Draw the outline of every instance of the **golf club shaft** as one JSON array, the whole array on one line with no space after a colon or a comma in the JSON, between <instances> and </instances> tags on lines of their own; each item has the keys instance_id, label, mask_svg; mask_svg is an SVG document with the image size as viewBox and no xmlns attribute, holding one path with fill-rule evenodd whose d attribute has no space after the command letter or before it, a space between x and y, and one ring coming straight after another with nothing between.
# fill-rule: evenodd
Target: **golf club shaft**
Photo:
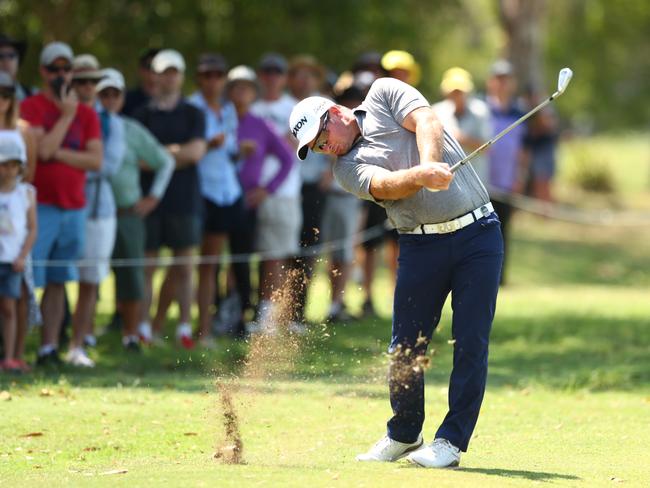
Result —
<instances>
[{"instance_id":1,"label":"golf club shaft","mask_svg":"<svg viewBox=\"0 0 650 488\"><path fill-rule=\"evenodd\" d=\"M470 154L460 161L451 166L450 170L452 173L456 171L464 164L471 160L479 153L497 141L506 134L543 108L544 107L560 94L559 90L553 94L548 98L502 131L493 138L489 140L475 150Z\"/></svg>"}]
</instances>

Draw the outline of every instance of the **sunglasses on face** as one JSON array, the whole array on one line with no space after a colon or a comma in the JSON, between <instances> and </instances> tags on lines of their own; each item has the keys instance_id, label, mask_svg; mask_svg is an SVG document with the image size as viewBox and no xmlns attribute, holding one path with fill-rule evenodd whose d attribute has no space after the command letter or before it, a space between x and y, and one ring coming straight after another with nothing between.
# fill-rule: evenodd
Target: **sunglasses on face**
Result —
<instances>
[{"instance_id":1,"label":"sunglasses on face","mask_svg":"<svg viewBox=\"0 0 650 488\"><path fill-rule=\"evenodd\" d=\"M63 65L59 66L55 65L49 65L44 67L48 73L54 74L63 73L68 73L72 70L72 66L70 65Z\"/></svg>"},{"instance_id":2,"label":"sunglasses on face","mask_svg":"<svg viewBox=\"0 0 650 488\"><path fill-rule=\"evenodd\" d=\"M103 90L98 94L100 98L118 98L121 94L121 92L116 89L110 88L108 88Z\"/></svg>"},{"instance_id":3,"label":"sunglasses on face","mask_svg":"<svg viewBox=\"0 0 650 488\"><path fill-rule=\"evenodd\" d=\"M326 111L322 118L322 122L321 127L316 136L314 144L312 146L312 151L317 152L324 152L324 149L327 144L329 135L327 130L327 126L329 121L329 111Z\"/></svg>"},{"instance_id":4,"label":"sunglasses on face","mask_svg":"<svg viewBox=\"0 0 650 488\"><path fill-rule=\"evenodd\" d=\"M95 79L91 79L84 78L80 79L76 79L72 82L77 85L86 85L90 84L95 85L97 84L99 80Z\"/></svg>"},{"instance_id":5,"label":"sunglasses on face","mask_svg":"<svg viewBox=\"0 0 650 488\"><path fill-rule=\"evenodd\" d=\"M1 89L0 90L0 98L8 99L12 99L13 98L15 94L15 90L11 88L3 88Z\"/></svg>"},{"instance_id":6,"label":"sunglasses on face","mask_svg":"<svg viewBox=\"0 0 650 488\"><path fill-rule=\"evenodd\" d=\"M0 60L12 60L17 58L18 57L17 53L13 52L0 52Z\"/></svg>"},{"instance_id":7,"label":"sunglasses on face","mask_svg":"<svg viewBox=\"0 0 650 488\"><path fill-rule=\"evenodd\" d=\"M270 75L281 75L285 73L282 69L274 67L268 67L270 68L265 68L261 69L261 73L263 74Z\"/></svg>"},{"instance_id":8,"label":"sunglasses on face","mask_svg":"<svg viewBox=\"0 0 650 488\"><path fill-rule=\"evenodd\" d=\"M215 78L219 79L224 77L225 73L218 71L214 70L216 71L208 71L199 73L199 76L206 79L210 79Z\"/></svg>"}]
</instances>

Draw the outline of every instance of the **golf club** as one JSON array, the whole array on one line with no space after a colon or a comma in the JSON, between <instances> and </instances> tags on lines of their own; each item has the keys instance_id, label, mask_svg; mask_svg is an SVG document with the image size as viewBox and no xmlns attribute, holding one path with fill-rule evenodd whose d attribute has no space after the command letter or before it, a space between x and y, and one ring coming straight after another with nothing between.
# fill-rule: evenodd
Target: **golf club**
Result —
<instances>
[{"instance_id":1,"label":"golf club","mask_svg":"<svg viewBox=\"0 0 650 488\"><path fill-rule=\"evenodd\" d=\"M501 138L506 134L536 113L560 95L563 94L573 75L572 69L566 67L561 69L558 76L558 82L557 91L548 98L502 131L493 138L486 142L464 158L450 167L450 171L453 173L457 171L462 165L474 158L477 154L485 149ZM438 191L436 188L429 191Z\"/></svg>"}]
</instances>

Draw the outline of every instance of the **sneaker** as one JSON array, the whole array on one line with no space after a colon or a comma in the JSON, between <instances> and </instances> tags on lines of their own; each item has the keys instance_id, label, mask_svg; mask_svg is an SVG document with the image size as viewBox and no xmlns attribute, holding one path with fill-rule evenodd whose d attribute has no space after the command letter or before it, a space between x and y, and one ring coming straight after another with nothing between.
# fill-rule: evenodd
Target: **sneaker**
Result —
<instances>
[{"instance_id":1,"label":"sneaker","mask_svg":"<svg viewBox=\"0 0 650 488\"><path fill-rule=\"evenodd\" d=\"M371 301L370 300L366 300L363 305L362 310L362 317L365 318L375 318L378 316Z\"/></svg>"},{"instance_id":2,"label":"sneaker","mask_svg":"<svg viewBox=\"0 0 650 488\"><path fill-rule=\"evenodd\" d=\"M8 373L15 374L22 374L23 372L21 365L19 361L14 359L8 359L0 362L0 370Z\"/></svg>"},{"instance_id":3,"label":"sneaker","mask_svg":"<svg viewBox=\"0 0 650 488\"><path fill-rule=\"evenodd\" d=\"M23 373L28 373L32 371L32 369L30 365L25 361L22 359L16 359L16 361L18 364L20 368Z\"/></svg>"},{"instance_id":4,"label":"sneaker","mask_svg":"<svg viewBox=\"0 0 650 488\"><path fill-rule=\"evenodd\" d=\"M423 444L421 433L415 443L404 443L396 441L386 435L373 446L367 453L361 454L356 457L356 461L367 462L394 462L407 456L414 451L418 450Z\"/></svg>"},{"instance_id":5,"label":"sneaker","mask_svg":"<svg viewBox=\"0 0 650 488\"><path fill-rule=\"evenodd\" d=\"M95 366L95 362L89 358L87 354L83 348L78 347L70 350L66 356L66 360L70 365L81 367L92 368Z\"/></svg>"},{"instance_id":6,"label":"sneaker","mask_svg":"<svg viewBox=\"0 0 650 488\"><path fill-rule=\"evenodd\" d=\"M58 368L62 366L63 362L60 357L57 350L53 349L45 353L39 354L37 358L36 366L40 367L49 368Z\"/></svg>"},{"instance_id":7,"label":"sneaker","mask_svg":"<svg viewBox=\"0 0 650 488\"><path fill-rule=\"evenodd\" d=\"M214 337L210 336L204 336L199 339L199 347L200 347L207 350L213 350L217 349L217 343Z\"/></svg>"},{"instance_id":8,"label":"sneaker","mask_svg":"<svg viewBox=\"0 0 650 488\"><path fill-rule=\"evenodd\" d=\"M139 336L125 336L121 339L126 352L141 353L140 341Z\"/></svg>"},{"instance_id":9,"label":"sneaker","mask_svg":"<svg viewBox=\"0 0 650 488\"><path fill-rule=\"evenodd\" d=\"M145 344L151 344L153 341L153 334L151 324L150 322L142 321L138 326L138 334L141 341Z\"/></svg>"},{"instance_id":10,"label":"sneaker","mask_svg":"<svg viewBox=\"0 0 650 488\"><path fill-rule=\"evenodd\" d=\"M358 318L349 313L345 308L340 308L337 312L328 314L326 319L326 323L345 323L352 322L358 320Z\"/></svg>"},{"instance_id":11,"label":"sneaker","mask_svg":"<svg viewBox=\"0 0 650 488\"><path fill-rule=\"evenodd\" d=\"M289 323L288 328L289 332L293 334L299 335L303 335L307 334L308 330L308 328L306 324L298 322L293 321Z\"/></svg>"},{"instance_id":12,"label":"sneaker","mask_svg":"<svg viewBox=\"0 0 650 488\"><path fill-rule=\"evenodd\" d=\"M186 323L182 323L177 326L176 333L176 340L179 345L185 349L193 349L195 345L194 341L192 337L192 329L190 324Z\"/></svg>"},{"instance_id":13,"label":"sneaker","mask_svg":"<svg viewBox=\"0 0 650 488\"><path fill-rule=\"evenodd\" d=\"M91 348L95 348L97 344L97 340L95 336L90 334L86 334L83 340L83 342L85 347Z\"/></svg>"},{"instance_id":14,"label":"sneaker","mask_svg":"<svg viewBox=\"0 0 650 488\"><path fill-rule=\"evenodd\" d=\"M429 468L441 468L458 467L460 458L460 450L446 439L440 438L434 440L431 444L423 448L408 455L407 460L416 465Z\"/></svg>"}]
</instances>

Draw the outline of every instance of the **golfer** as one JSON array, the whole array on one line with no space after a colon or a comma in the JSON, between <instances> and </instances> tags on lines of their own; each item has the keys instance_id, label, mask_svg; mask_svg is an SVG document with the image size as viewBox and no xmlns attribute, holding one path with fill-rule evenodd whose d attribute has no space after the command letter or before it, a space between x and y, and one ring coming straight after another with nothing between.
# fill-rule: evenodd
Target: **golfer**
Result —
<instances>
[{"instance_id":1,"label":"golfer","mask_svg":"<svg viewBox=\"0 0 650 488\"><path fill-rule=\"evenodd\" d=\"M500 225L485 188L470 165L465 165L452 175L449 165L464 158L464 154L457 141L445 131L431 109L428 101L414 88L395 79L382 78L374 82L364 102L353 111L321 97L309 97L297 104L290 117L290 129L298 141L297 156L304 160L309 149L339 157L334 167L335 176L345 190L383 206L399 234L400 255L394 302L391 345L392 361L389 375L390 399L393 415L387 424L387 434L366 453L356 457L360 461L395 461L404 457L421 466L443 468L458 465L461 451L465 452L478 418L486 384L489 334L494 315L503 253ZM423 358L447 296L451 292L453 313L452 328L454 355L448 395L449 409L431 444L423 445L422 429L425 416Z\"/></svg>"}]
</instances>

